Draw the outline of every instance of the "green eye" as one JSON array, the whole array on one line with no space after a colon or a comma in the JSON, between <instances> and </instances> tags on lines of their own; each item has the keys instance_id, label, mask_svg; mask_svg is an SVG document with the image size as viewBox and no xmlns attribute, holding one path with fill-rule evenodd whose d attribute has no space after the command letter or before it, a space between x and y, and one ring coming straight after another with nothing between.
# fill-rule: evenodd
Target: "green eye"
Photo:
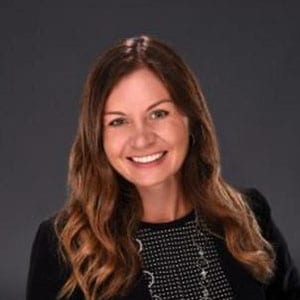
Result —
<instances>
[{"instance_id":1,"label":"green eye","mask_svg":"<svg viewBox=\"0 0 300 300\"><path fill-rule=\"evenodd\" d=\"M118 118L113 120L107 125L114 127L120 126L126 123L126 120L122 118Z\"/></svg>"},{"instance_id":2,"label":"green eye","mask_svg":"<svg viewBox=\"0 0 300 300\"><path fill-rule=\"evenodd\" d=\"M170 113L164 110L155 110L157 111L153 111L151 114L151 118L154 119L163 118L167 116Z\"/></svg>"}]
</instances>

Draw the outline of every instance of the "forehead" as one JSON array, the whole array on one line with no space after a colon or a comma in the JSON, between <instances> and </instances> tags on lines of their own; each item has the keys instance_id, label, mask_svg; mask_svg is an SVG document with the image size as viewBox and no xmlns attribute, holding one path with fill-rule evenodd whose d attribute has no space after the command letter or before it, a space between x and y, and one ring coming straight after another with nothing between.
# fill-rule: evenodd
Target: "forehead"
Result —
<instances>
[{"instance_id":1,"label":"forehead","mask_svg":"<svg viewBox=\"0 0 300 300\"><path fill-rule=\"evenodd\" d=\"M124 108L129 109L136 107L140 107L144 105L148 105L155 101L163 99L170 99L170 95L166 87L156 75L150 70L145 68L141 68L136 70L120 79L120 80L113 88L106 100L105 106L105 110Z\"/></svg>"}]
</instances>

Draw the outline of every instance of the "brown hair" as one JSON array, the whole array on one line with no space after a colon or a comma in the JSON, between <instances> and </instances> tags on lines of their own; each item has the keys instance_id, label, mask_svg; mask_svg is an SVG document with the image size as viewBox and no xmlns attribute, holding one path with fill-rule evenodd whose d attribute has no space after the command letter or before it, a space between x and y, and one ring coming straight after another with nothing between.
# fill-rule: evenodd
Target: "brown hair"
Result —
<instances>
[{"instance_id":1,"label":"brown hair","mask_svg":"<svg viewBox=\"0 0 300 300\"><path fill-rule=\"evenodd\" d=\"M111 299L115 296L125 294L130 288L136 279L141 267L137 246L133 238L142 212L140 198L134 186L116 173L109 164L104 151L102 141L102 118L105 101L113 88L122 77L141 67L147 68L156 74L167 88L175 104L189 119L190 132L194 137L194 143L190 146L182 168L181 184L185 198L190 201L195 209L201 212L216 229L221 227L221 233L231 254L239 261L260 281L265 281L272 275L274 256L273 248L262 236L258 225L242 194L229 185L221 176L219 151L214 126L203 95L192 73L181 59L170 47L156 39L144 36L124 40L105 52L96 62L89 73L84 88L78 130L70 154L68 180L69 191L68 200L64 208L56 217L55 227L60 242L62 255L71 267L70 275L60 293L61 297L70 296L76 287L80 287L87 300L106 299Z\"/></svg>"}]
</instances>

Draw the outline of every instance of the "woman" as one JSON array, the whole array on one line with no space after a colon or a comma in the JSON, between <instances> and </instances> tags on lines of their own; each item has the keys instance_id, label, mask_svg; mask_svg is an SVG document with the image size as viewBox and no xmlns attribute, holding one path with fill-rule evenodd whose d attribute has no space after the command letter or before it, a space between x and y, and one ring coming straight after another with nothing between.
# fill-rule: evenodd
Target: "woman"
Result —
<instances>
[{"instance_id":1,"label":"woman","mask_svg":"<svg viewBox=\"0 0 300 300\"><path fill-rule=\"evenodd\" d=\"M77 134L70 154L69 169L69 200L60 213L41 224L33 245L27 287L27 300L60 298L76 300L117 299L257 299L300 299L300 286L297 272L292 262L285 242L271 219L269 206L263 196L255 189L237 190L224 181L221 174L219 153L214 127L202 93L189 69L173 50L162 42L145 36L124 40L102 55L91 70L85 84Z\"/></svg>"}]
</instances>

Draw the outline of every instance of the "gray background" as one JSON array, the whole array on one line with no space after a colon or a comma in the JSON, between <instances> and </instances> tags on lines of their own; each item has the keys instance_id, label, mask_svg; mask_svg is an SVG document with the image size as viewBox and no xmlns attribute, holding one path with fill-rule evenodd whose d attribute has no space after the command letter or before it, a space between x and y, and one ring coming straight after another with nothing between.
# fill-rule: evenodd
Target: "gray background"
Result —
<instances>
[{"instance_id":1,"label":"gray background","mask_svg":"<svg viewBox=\"0 0 300 300\"><path fill-rule=\"evenodd\" d=\"M94 58L114 42L121 38L144 33L153 35L170 43L185 59L197 75L203 87L216 124L222 154L223 174L228 181L237 186L252 186L258 188L268 199L272 207L274 219L283 232L298 267L300 266L299 217L300 199L299 153L299 114L300 34L299 1L129 1L1 1L0 29L1 33L1 104L0 116L1 186L0 231L1 235L0 258L0 298L7 300L23 299L31 245L38 224L61 207L66 195L66 178L68 154L74 135L77 121L78 107L83 81Z\"/></svg>"}]
</instances>

